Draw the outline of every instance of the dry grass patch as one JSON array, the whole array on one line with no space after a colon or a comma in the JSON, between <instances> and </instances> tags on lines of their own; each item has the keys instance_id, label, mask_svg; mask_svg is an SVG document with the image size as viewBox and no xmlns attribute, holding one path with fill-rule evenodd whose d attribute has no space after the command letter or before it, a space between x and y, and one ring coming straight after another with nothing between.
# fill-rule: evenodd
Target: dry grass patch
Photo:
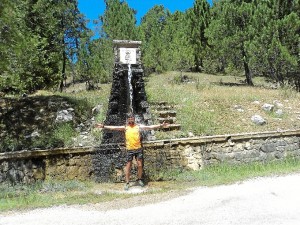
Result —
<instances>
[{"instance_id":1,"label":"dry grass patch","mask_svg":"<svg viewBox=\"0 0 300 225\"><path fill-rule=\"evenodd\" d=\"M150 76L148 83L146 85L146 92L150 103L153 102L165 101L176 106L178 123L182 125L182 132L186 134L191 131L196 135L208 135L238 133L256 132L295 129L300 128L299 123L299 98L300 94L290 89L273 89L265 87L269 84L260 78L255 80L255 87L246 86L242 81L244 77L228 76L218 76L202 74L188 73L184 73L188 79L186 82L180 82L180 72L172 72L164 74ZM272 112L267 112L262 109L263 103L274 104L278 102L282 105L274 108L275 112L279 108L283 110L283 114L279 116ZM255 125L251 120L251 117L256 114L261 116L268 122L262 126Z\"/></svg>"}]
</instances>

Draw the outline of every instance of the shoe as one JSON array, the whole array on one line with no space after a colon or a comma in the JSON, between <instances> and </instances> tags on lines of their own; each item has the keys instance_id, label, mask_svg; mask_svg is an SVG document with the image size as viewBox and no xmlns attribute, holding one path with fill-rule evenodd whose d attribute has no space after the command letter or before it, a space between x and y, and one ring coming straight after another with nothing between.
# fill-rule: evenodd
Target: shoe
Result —
<instances>
[{"instance_id":1,"label":"shoe","mask_svg":"<svg viewBox=\"0 0 300 225\"><path fill-rule=\"evenodd\" d=\"M124 190L127 191L129 190L129 183L126 183L124 187Z\"/></svg>"},{"instance_id":2,"label":"shoe","mask_svg":"<svg viewBox=\"0 0 300 225\"><path fill-rule=\"evenodd\" d=\"M146 186L145 185L144 182L140 179L138 181L138 185L142 187Z\"/></svg>"}]
</instances>

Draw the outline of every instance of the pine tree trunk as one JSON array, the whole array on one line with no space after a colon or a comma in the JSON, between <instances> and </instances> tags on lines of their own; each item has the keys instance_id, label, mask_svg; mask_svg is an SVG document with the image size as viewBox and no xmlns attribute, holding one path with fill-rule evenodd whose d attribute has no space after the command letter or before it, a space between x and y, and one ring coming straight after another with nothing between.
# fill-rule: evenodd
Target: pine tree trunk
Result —
<instances>
[{"instance_id":1,"label":"pine tree trunk","mask_svg":"<svg viewBox=\"0 0 300 225\"><path fill-rule=\"evenodd\" d=\"M63 61L62 72L62 76L60 84L60 92L64 91L63 90L64 85L64 81L66 78L66 74L65 76L66 70L66 54L64 50L63 52Z\"/></svg>"},{"instance_id":2,"label":"pine tree trunk","mask_svg":"<svg viewBox=\"0 0 300 225\"><path fill-rule=\"evenodd\" d=\"M247 84L250 86L254 86L252 79L252 76L249 66L246 53L244 49L245 48L242 48L242 52L243 60L244 67L246 79Z\"/></svg>"}]
</instances>

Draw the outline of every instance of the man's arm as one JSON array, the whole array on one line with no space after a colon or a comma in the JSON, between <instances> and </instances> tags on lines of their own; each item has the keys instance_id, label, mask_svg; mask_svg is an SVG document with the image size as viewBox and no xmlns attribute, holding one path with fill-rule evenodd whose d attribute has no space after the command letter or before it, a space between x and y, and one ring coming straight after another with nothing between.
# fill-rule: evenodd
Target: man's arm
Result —
<instances>
[{"instance_id":1,"label":"man's arm","mask_svg":"<svg viewBox=\"0 0 300 225\"><path fill-rule=\"evenodd\" d=\"M163 124L153 125L140 125L140 128L144 130L150 130L162 128L166 128L170 125L169 124L164 122Z\"/></svg>"},{"instance_id":2,"label":"man's arm","mask_svg":"<svg viewBox=\"0 0 300 225\"><path fill-rule=\"evenodd\" d=\"M101 123L95 125L96 128L99 128L113 130L123 131L125 130L125 126L115 126L100 124Z\"/></svg>"}]
</instances>

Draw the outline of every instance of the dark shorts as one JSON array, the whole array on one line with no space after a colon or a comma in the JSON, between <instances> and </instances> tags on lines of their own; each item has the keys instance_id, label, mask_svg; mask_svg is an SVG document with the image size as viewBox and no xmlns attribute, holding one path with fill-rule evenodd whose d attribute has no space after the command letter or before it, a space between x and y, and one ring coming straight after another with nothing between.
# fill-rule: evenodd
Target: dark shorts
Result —
<instances>
[{"instance_id":1,"label":"dark shorts","mask_svg":"<svg viewBox=\"0 0 300 225\"><path fill-rule=\"evenodd\" d=\"M139 148L141 149L133 150L127 150L127 162L130 161L134 160L133 159L134 156L136 160L139 159L143 159L143 148Z\"/></svg>"}]
</instances>

